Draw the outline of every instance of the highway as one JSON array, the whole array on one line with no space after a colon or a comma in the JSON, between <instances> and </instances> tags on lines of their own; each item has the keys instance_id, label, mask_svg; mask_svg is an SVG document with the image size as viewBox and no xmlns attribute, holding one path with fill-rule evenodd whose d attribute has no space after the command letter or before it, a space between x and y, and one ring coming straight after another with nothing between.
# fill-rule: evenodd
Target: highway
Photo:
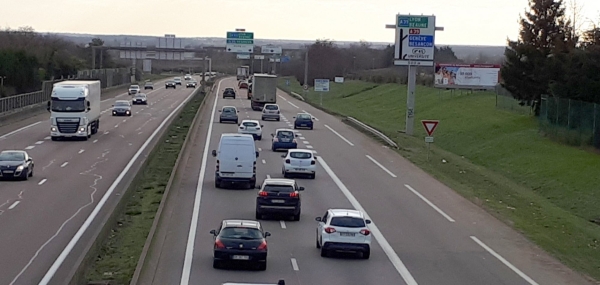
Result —
<instances>
[{"instance_id":1,"label":"highway","mask_svg":"<svg viewBox=\"0 0 600 285\"><path fill-rule=\"evenodd\" d=\"M256 190L231 190L214 188L215 159L209 153L217 147L220 133L237 132L236 124L219 124L216 109L226 105L236 106L240 111L240 118L260 119L260 113L251 110L243 89L235 100L212 96L208 100L192 146L187 154L182 177L172 188L151 252L153 267L144 270L139 284L221 284L225 282L254 282L273 283L284 278L287 284L308 285L329 284L430 284L434 285L497 284L593 284L582 276L568 269L513 230L436 180L394 152L346 125L336 118L278 91L278 103L285 118L281 122L264 121L263 140L256 142L260 152L257 172L258 182L267 177L281 177L281 154L270 151L270 135L276 128L290 127L296 112L310 112L316 119L315 130L298 130L300 147L314 150L319 157L317 179L298 179L299 186L304 186L301 221L261 220L265 230L270 232L268 266L266 271L212 269L213 238L209 231L217 228L221 220L233 218L254 219ZM321 258L315 244L316 216L322 216L328 208L355 208L363 210L373 221L371 228L375 237L370 260L343 258ZM219 82L218 90L236 86L235 78Z\"/></svg>"},{"instance_id":2,"label":"highway","mask_svg":"<svg viewBox=\"0 0 600 285\"><path fill-rule=\"evenodd\" d=\"M115 192L107 197L113 200L118 198L118 190L114 189L123 178L122 172L130 167L130 162L141 155L135 155L146 143L156 130L165 126L164 121L189 98L193 90L180 86L176 89L164 90L164 80L155 82L155 90L144 90L148 97L148 105L134 105L132 117L113 117L110 110L114 101L118 99L131 100L126 92L114 98L103 100L99 132L87 141L51 141L49 135L49 115L39 123L35 122L23 127L0 134L0 149L25 149L33 158L35 163L34 176L27 181L0 181L0 227L3 231L0 235L0 284L38 284L44 276L54 276L47 273L56 260L64 261L60 253L68 253L64 249L73 239L77 232L85 228L84 223L111 187ZM84 244L89 242L83 239L76 244ZM60 281L52 280L57 284L65 284ZM136 173L127 173L126 178Z\"/></svg>"}]
</instances>

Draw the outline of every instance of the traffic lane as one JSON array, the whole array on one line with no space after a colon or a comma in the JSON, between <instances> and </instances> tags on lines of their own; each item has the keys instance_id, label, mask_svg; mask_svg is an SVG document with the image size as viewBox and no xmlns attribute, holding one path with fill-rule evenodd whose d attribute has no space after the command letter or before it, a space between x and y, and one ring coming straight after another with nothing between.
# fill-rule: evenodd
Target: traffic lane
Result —
<instances>
[{"instance_id":1,"label":"traffic lane","mask_svg":"<svg viewBox=\"0 0 600 285\"><path fill-rule=\"evenodd\" d=\"M487 258L495 263L491 267L513 268L508 276L517 276L522 283L524 280L563 284L591 284L586 278L570 269L529 241L520 234L435 179L393 151L341 122L336 118L288 96L286 97L301 109L308 111L320 118L320 123L325 124L330 127L331 134L327 137L321 134L314 137L323 141L322 146L329 146L327 153L333 154L340 149L331 147L331 139L337 137L338 147L356 152L356 162L341 162L333 158L347 158L340 153L332 156L331 164L340 166L364 163L372 169L368 172L381 176L376 181L394 181L395 189L400 188L400 193L407 193L421 205L438 215L441 219L445 219L453 225L453 230L461 239L465 239L475 245L475 249L481 253L480 258ZM283 104L284 111L293 112L298 109L288 104ZM346 175L354 177L350 172Z\"/></svg>"},{"instance_id":2,"label":"traffic lane","mask_svg":"<svg viewBox=\"0 0 600 285\"><path fill-rule=\"evenodd\" d=\"M106 134L96 145L93 141L81 142L87 145L87 151L63 167L51 167L46 170L58 179L49 179L35 195L19 204L11 213L10 219L0 219L0 226L9 232L19 233L19 235L4 236L0 237L0 251L7 252L18 249L19 258L11 256L10 260L1 260L7 263L2 272L0 283L8 284L15 276L19 277L16 284L31 284L39 281L48 268L93 209L94 205L102 196L149 135L139 135L132 130L149 119L143 116L132 116L127 123ZM170 107L171 101L182 101L187 97L178 94L160 104L166 108ZM157 113L160 118L149 123L149 128L156 128L166 116L166 113ZM123 120L119 116L112 120ZM47 217L43 221L38 217ZM61 179L69 176L72 179ZM8 279L6 283L1 281Z\"/></svg>"}]
</instances>

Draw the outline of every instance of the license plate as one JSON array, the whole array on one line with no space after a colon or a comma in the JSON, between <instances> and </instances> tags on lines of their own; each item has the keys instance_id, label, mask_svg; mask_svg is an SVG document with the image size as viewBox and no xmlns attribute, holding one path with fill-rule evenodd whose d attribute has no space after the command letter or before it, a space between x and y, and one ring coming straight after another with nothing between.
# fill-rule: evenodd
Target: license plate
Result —
<instances>
[{"instance_id":1,"label":"license plate","mask_svg":"<svg viewBox=\"0 0 600 285\"><path fill-rule=\"evenodd\" d=\"M340 232L340 236L345 236L354 237L355 235L355 233Z\"/></svg>"},{"instance_id":2,"label":"license plate","mask_svg":"<svg viewBox=\"0 0 600 285\"><path fill-rule=\"evenodd\" d=\"M221 176L233 176L233 174L231 173L222 173Z\"/></svg>"},{"instance_id":3,"label":"license plate","mask_svg":"<svg viewBox=\"0 0 600 285\"><path fill-rule=\"evenodd\" d=\"M306 126L306 124L301 124L301 126Z\"/></svg>"},{"instance_id":4,"label":"license plate","mask_svg":"<svg viewBox=\"0 0 600 285\"><path fill-rule=\"evenodd\" d=\"M285 201L284 200L280 200L274 199L270 201L273 203L285 203Z\"/></svg>"},{"instance_id":5,"label":"license plate","mask_svg":"<svg viewBox=\"0 0 600 285\"><path fill-rule=\"evenodd\" d=\"M6 170L4 171L2 172L4 173L8 173L6 174L10 173L14 173L14 171L10 170Z\"/></svg>"},{"instance_id":6,"label":"license plate","mask_svg":"<svg viewBox=\"0 0 600 285\"><path fill-rule=\"evenodd\" d=\"M304 169L298 168L294 168L295 171L304 171Z\"/></svg>"},{"instance_id":7,"label":"license plate","mask_svg":"<svg viewBox=\"0 0 600 285\"><path fill-rule=\"evenodd\" d=\"M249 256L245 255L233 255L232 258L234 260L249 260Z\"/></svg>"}]
</instances>

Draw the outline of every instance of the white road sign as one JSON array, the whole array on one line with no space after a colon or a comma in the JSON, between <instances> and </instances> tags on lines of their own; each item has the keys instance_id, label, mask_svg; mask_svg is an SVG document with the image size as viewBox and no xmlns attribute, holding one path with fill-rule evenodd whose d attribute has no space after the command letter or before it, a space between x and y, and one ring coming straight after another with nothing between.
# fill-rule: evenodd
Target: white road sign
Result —
<instances>
[{"instance_id":1,"label":"white road sign","mask_svg":"<svg viewBox=\"0 0 600 285\"><path fill-rule=\"evenodd\" d=\"M281 54L282 52L282 48L281 46L267 45L261 47L261 53L264 54Z\"/></svg>"},{"instance_id":2,"label":"white road sign","mask_svg":"<svg viewBox=\"0 0 600 285\"><path fill-rule=\"evenodd\" d=\"M315 79L314 82L315 82L314 87L314 91L321 92L328 92L329 90L329 83L330 83L329 79Z\"/></svg>"},{"instance_id":3,"label":"white road sign","mask_svg":"<svg viewBox=\"0 0 600 285\"><path fill-rule=\"evenodd\" d=\"M401 15L397 15L396 24L395 65L410 65L433 66L434 62L435 40L435 16Z\"/></svg>"}]
</instances>

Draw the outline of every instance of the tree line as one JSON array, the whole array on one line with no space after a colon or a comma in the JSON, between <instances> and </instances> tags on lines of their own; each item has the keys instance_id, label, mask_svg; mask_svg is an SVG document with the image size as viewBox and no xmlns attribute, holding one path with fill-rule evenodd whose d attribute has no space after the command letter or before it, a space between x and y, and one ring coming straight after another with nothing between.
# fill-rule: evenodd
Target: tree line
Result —
<instances>
[{"instance_id":1,"label":"tree line","mask_svg":"<svg viewBox=\"0 0 600 285\"><path fill-rule=\"evenodd\" d=\"M0 97L39 90L43 81L55 78L66 77L76 74L78 70L90 69L92 65L92 50L89 46L105 44L101 39L94 39L87 45L82 46L63 39L57 36L37 33L30 27L22 27L17 29L7 28L0 30L0 77L3 77L3 84L0 88ZM98 54L96 62L100 61L101 55L104 68L112 68L117 66L108 53Z\"/></svg>"},{"instance_id":2,"label":"tree line","mask_svg":"<svg viewBox=\"0 0 600 285\"><path fill-rule=\"evenodd\" d=\"M523 105L531 106L534 110L536 115L540 115L541 95L578 100L587 102L600 103L600 27L593 26L587 29L579 30L573 23L576 19L570 18L565 14L566 9L562 0L529 0L529 8L520 19L520 31L518 39L513 41L508 40L508 46L505 51L505 61L501 69L502 85Z\"/></svg>"}]
</instances>

